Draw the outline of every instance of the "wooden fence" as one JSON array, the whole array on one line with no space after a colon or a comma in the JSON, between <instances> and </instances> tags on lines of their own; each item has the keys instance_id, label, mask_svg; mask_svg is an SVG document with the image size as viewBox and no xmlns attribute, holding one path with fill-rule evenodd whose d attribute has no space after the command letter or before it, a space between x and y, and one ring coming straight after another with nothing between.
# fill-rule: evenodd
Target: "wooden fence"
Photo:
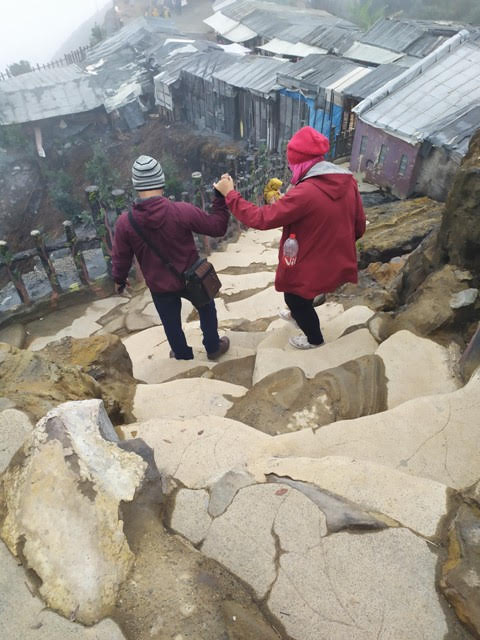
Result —
<instances>
[{"instance_id":1,"label":"wooden fence","mask_svg":"<svg viewBox=\"0 0 480 640\"><path fill-rule=\"evenodd\" d=\"M84 46L64 55L65 57L43 64L32 65L31 70L33 72L52 69L80 63L86 59L90 46ZM0 72L0 82L15 77L7 68L4 72Z\"/></svg>"},{"instance_id":2,"label":"wooden fence","mask_svg":"<svg viewBox=\"0 0 480 640\"><path fill-rule=\"evenodd\" d=\"M4 240L0 240L0 274L12 283L22 303L11 311L3 312L0 318L0 327L29 312L39 302L56 304L60 296L63 298L71 293L62 289L52 256L53 252L63 249L69 249L77 273L78 285L75 290L82 289L95 291L97 285L89 273L83 252L96 248L101 248L105 259L108 276L111 276L111 258L115 218L125 209L129 195L122 189L113 189L108 204L101 201L99 188L91 184L85 191L96 233L90 237L81 239L77 237L73 223L68 220L63 223L65 236L63 241L47 245L41 232L37 229L31 232L34 247L15 254L10 253L8 243ZM285 154L271 154L263 150L251 149L248 154L226 155L226 163L223 167L233 176L236 182L236 187L246 198L259 204L263 202L263 190L265 182L274 176L284 180L285 186L288 178L288 170L285 160ZM193 172L189 190L181 193L181 200L190 202L208 211L213 199L212 175L205 181L200 172ZM51 290L47 296L40 300L33 301L24 280L24 274L32 270L32 262L35 258L40 260ZM203 254L209 255L211 247L209 237L201 237ZM231 221L237 231L241 228L237 221Z\"/></svg>"}]
</instances>

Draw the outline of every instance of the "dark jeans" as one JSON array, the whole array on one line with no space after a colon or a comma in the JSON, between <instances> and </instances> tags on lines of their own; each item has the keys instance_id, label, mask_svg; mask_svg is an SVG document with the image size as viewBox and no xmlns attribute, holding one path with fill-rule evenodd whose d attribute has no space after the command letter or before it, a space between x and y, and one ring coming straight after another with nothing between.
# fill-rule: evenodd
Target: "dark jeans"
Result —
<instances>
[{"instance_id":1,"label":"dark jeans","mask_svg":"<svg viewBox=\"0 0 480 640\"><path fill-rule=\"evenodd\" d=\"M287 305L291 312L292 317L306 336L310 344L318 345L323 343L324 339L321 331L318 317L313 306L313 299L306 299L294 294L288 293L284 293L284 298Z\"/></svg>"},{"instance_id":2,"label":"dark jeans","mask_svg":"<svg viewBox=\"0 0 480 640\"><path fill-rule=\"evenodd\" d=\"M186 360L193 359L193 352L191 347L187 344L181 321L181 301L182 297L188 299L183 290L178 292L158 293L151 292L152 298L163 325L168 342L177 359ZM213 300L208 304L197 309L200 317L200 325L203 335L203 344L208 354L218 351L219 345L218 324L215 304Z\"/></svg>"}]
</instances>

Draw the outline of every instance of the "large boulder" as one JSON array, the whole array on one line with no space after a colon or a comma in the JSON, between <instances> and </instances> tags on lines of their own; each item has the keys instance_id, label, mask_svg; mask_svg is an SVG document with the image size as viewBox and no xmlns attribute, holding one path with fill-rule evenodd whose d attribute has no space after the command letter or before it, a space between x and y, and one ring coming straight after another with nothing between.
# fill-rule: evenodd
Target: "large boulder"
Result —
<instances>
[{"instance_id":1,"label":"large boulder","mask_svg":"<svg viewBox=\"0 0 480 640\"><path fill-rule=\"evenodd\" d=\"M0 478L0 536L14 555L38 577L38 591L48 606L70 619L90 625L109 615L116 601L117 594L131 567L134 558L123 532L123 523L118 513L121 501L131 501L144 479L147 464L139 457L118 447L116 434L100 400L90 400L82 402L69 402L48 413L39 423Z\"/></svg>"},{"instance_id":2,"label":"large boulder","mask_svg":"<svg viewBox=\"0 0 480 640\"><path fill-rule=\"evenodd\" d=\"M5 343L0 343L0 384L2 396L10 399L18 409L27 412L37 421L56 405L71 400L81 400L89 398L102 398L102 393L99 384L78 366L61 365L44 356L30 351L18 349Z\"/></svg>"},{"instance_id":3,"label":"large boulder","mask_svg":"<svg viewBox=\"0 0 480 640\"><path fill-rule=\"evenodd\" d=\"M440 584L443 592L454 608L459 618L467 625L477 638L480 637L480 600L479 596L480 584L480 516L478 508L480 502L476 501L475 505L462 504L459 509L450 527L448 537L448 557L442 568L442 573Z\"/></svg>"},{"instance_id":4,"label":"large boulder","mask_svg":"<svg viewBox=\"0 0 480 640\"><path fill-rule=\"evenodd\" d=\"M250 389L244 397L236 400L227 413L226 417L248 424L271 435L324 425L342 419L348 419L379 412L387 409L387 388L382 360L376 355L367 355L319 373L309 380L299 367L291 367L277 371L265 377Z\"/></svg>"},{"instance_id":5,"label":"large boulder","mask_svg":"<svg viewBox=\"0 0 480 640\"><path fill-rule=\"evenodd\" d=\"M364 268L369 262L386 262L395 256L399 256L413 251L429 233L440 224L444 205L425 197L415 199L384 204L367 209L368 226L364 235L358 243L360 268Z\"/></svg>"},{"instance_id":6,"label":"large boulder","mask_svg":"<svg viewBox=\"0 0 480 640\"><path fill-rule=\"evenodd\" d=\"M50 344L38 353L43 354L58 364L75 365L81 367L84 372L96 380L100 387L103 401L110 419L116 424L131 422L133 418L132 412L133 398L137 381L133 377L132 364L127 350L119 337L111 334L104 334L80 339L76 339L69 336Z\"/></svg>"},{"instance_id":7,"label":"large boulder","mask_svg":"<svg viewBox=\"0 0 480 640\"><path fill-rule=\"evenodd\" d=\"M440 245L446 259L452 263L471 270L480 278L480 226L478 222L478 214L480 206L480 130L471 140L468 152L456 176L447 200L439 237Z\"/></svg>"}]
</instances>

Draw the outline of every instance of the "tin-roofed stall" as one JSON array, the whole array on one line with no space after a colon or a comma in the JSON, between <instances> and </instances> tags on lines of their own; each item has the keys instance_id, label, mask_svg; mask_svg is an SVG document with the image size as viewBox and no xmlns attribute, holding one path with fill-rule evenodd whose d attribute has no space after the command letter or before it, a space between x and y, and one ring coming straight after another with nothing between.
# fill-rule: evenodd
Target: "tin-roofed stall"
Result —
<instances>
[{"instance_id":1,"label":"tin-roofed stall","mask_svg":"<svg viewBox=\"0 0 480 640\"><path fill-rule=\"evenodd\" d=\"M261 56L256 57L248 56L239 61L234 65L214 74L214 91L218 95L219 107L223 115L225 123L230 123L224 130L237 139L247 140L256 146L264 141L268 149L276 149L278 142L277 72L286 65L283 61Z\"/></svg>"},{"instance_id":2,"label":"tin-roofed stall","mask_svg":"<svg viewBox=\"0 0 480 640\"><path fill-rule=\"evenodd\" d=\"M31 72L0 82L0 125L6 125L40 121L46 119L81 113L93 110L103 105L103 98L102 93L90 75L84 72L75 65L50 70Z\"/></svg>"},{"instance_id":3,"label":"tin-roofed stall","mask_svg":"<svg viewBox=\"0 0 480 640\"><path fill-rule=\"evenodd\" d=\"M358 31L358 27L343 19L323 11L295 7L284 5L279 12L278 4L256 0L237 0L230 3L217 4L215 13L203 21L217 33L221 39L233 42L241 42L252 48L257 46L269 53L293 57L301 57L313 52L321 52L324 48L321 43L305 41L314 30L337 27L345 29L333 38L331 33L329 39L344 40L347 30Z\"/></svg>"},{"instance_id":4,"label":"tin-roofed stall","mask_svg":"<svg viewBox=\"0 0 480 640\"><path fill-rule=\"evenodd\" d=\"M425 170L427 160L432 167L431 151L425 141L436 140L434 133L450 122L457 122L456 127L472 127L471 119L476 117L477 111L470 109L471 105L480 103L480 47L478 43L470 39L468 31L462 31L447 41L427 57L389 82L353 109L359 118L354 142L351 165L354 170L365 172L367 179L381 186L391 186L394 194L405 197L417 190L417 179ZM428 181L422 177L422 188L428 196Z\"/></svg>"},{"instance_id":5,"label":"tin-roofed stall","mask_svg":"<svg viewBox=\"0 0 480 640\"><path fill-rule=\"evenodd\" d=\"M422 20L413 20L390 18L379 19L365 34L357 38L350 48L345 51L344 56L357 61L375 65L398 63L407 67L413 65L418 58L423 58L428 55L448 39L460 31L463 27L457 24Z\"/></svg>"},{"instance_id":6,"label":"tin-roofed stall","mask_svg":"<svg viewBox=\"0 0 480 640\"><path fill-rule=\"evenodd\" d=\"M429 193L430 197L441 201L445 200L452 186L456 174L468 149L470 141L475 132L480 129L480 105L478 101L463 108L436 123L436 129L424 140L421 150L423 160L421 164L415 190L421 193Z\"/></svg>"},{"instance_id":7,"label":"tin-roofed stall","mask_svg":"<svg viewBox=\"0 0 480 640\"><path fill-rule=\"evenodd\" d=\"M331 142L331 157L348 154L348 149L337 148L338 139L341 134L353 130L355 122L351 115L351 103L346 103L345 96L348 87L371 73L372 69L345 59L329 55L312 55L296 63L289 64L278 74L278 82L281 86L280 95L280 121L281 137L286 141L300 127L308 124L328 137Z\"/></svg>"}]
</instances>

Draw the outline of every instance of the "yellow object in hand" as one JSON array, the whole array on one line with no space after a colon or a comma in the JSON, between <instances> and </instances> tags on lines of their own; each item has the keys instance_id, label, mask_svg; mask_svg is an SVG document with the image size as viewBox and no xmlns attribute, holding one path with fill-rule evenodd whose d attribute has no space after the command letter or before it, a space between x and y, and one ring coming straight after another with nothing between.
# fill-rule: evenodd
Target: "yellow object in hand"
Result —
<instances>
[{"instance_id":1,"label":"yellow object in hand","mask_svg":"<svg viewBox=\"0 0 480 640\"><path fill-rule=\"evenodd\" d=\"M264 199L267 204L271 204L275 202L281 198L283 194L280 192L283 182L277 178L271 178L267 183L264 189Z\"/></svg>"}]
</instances>

